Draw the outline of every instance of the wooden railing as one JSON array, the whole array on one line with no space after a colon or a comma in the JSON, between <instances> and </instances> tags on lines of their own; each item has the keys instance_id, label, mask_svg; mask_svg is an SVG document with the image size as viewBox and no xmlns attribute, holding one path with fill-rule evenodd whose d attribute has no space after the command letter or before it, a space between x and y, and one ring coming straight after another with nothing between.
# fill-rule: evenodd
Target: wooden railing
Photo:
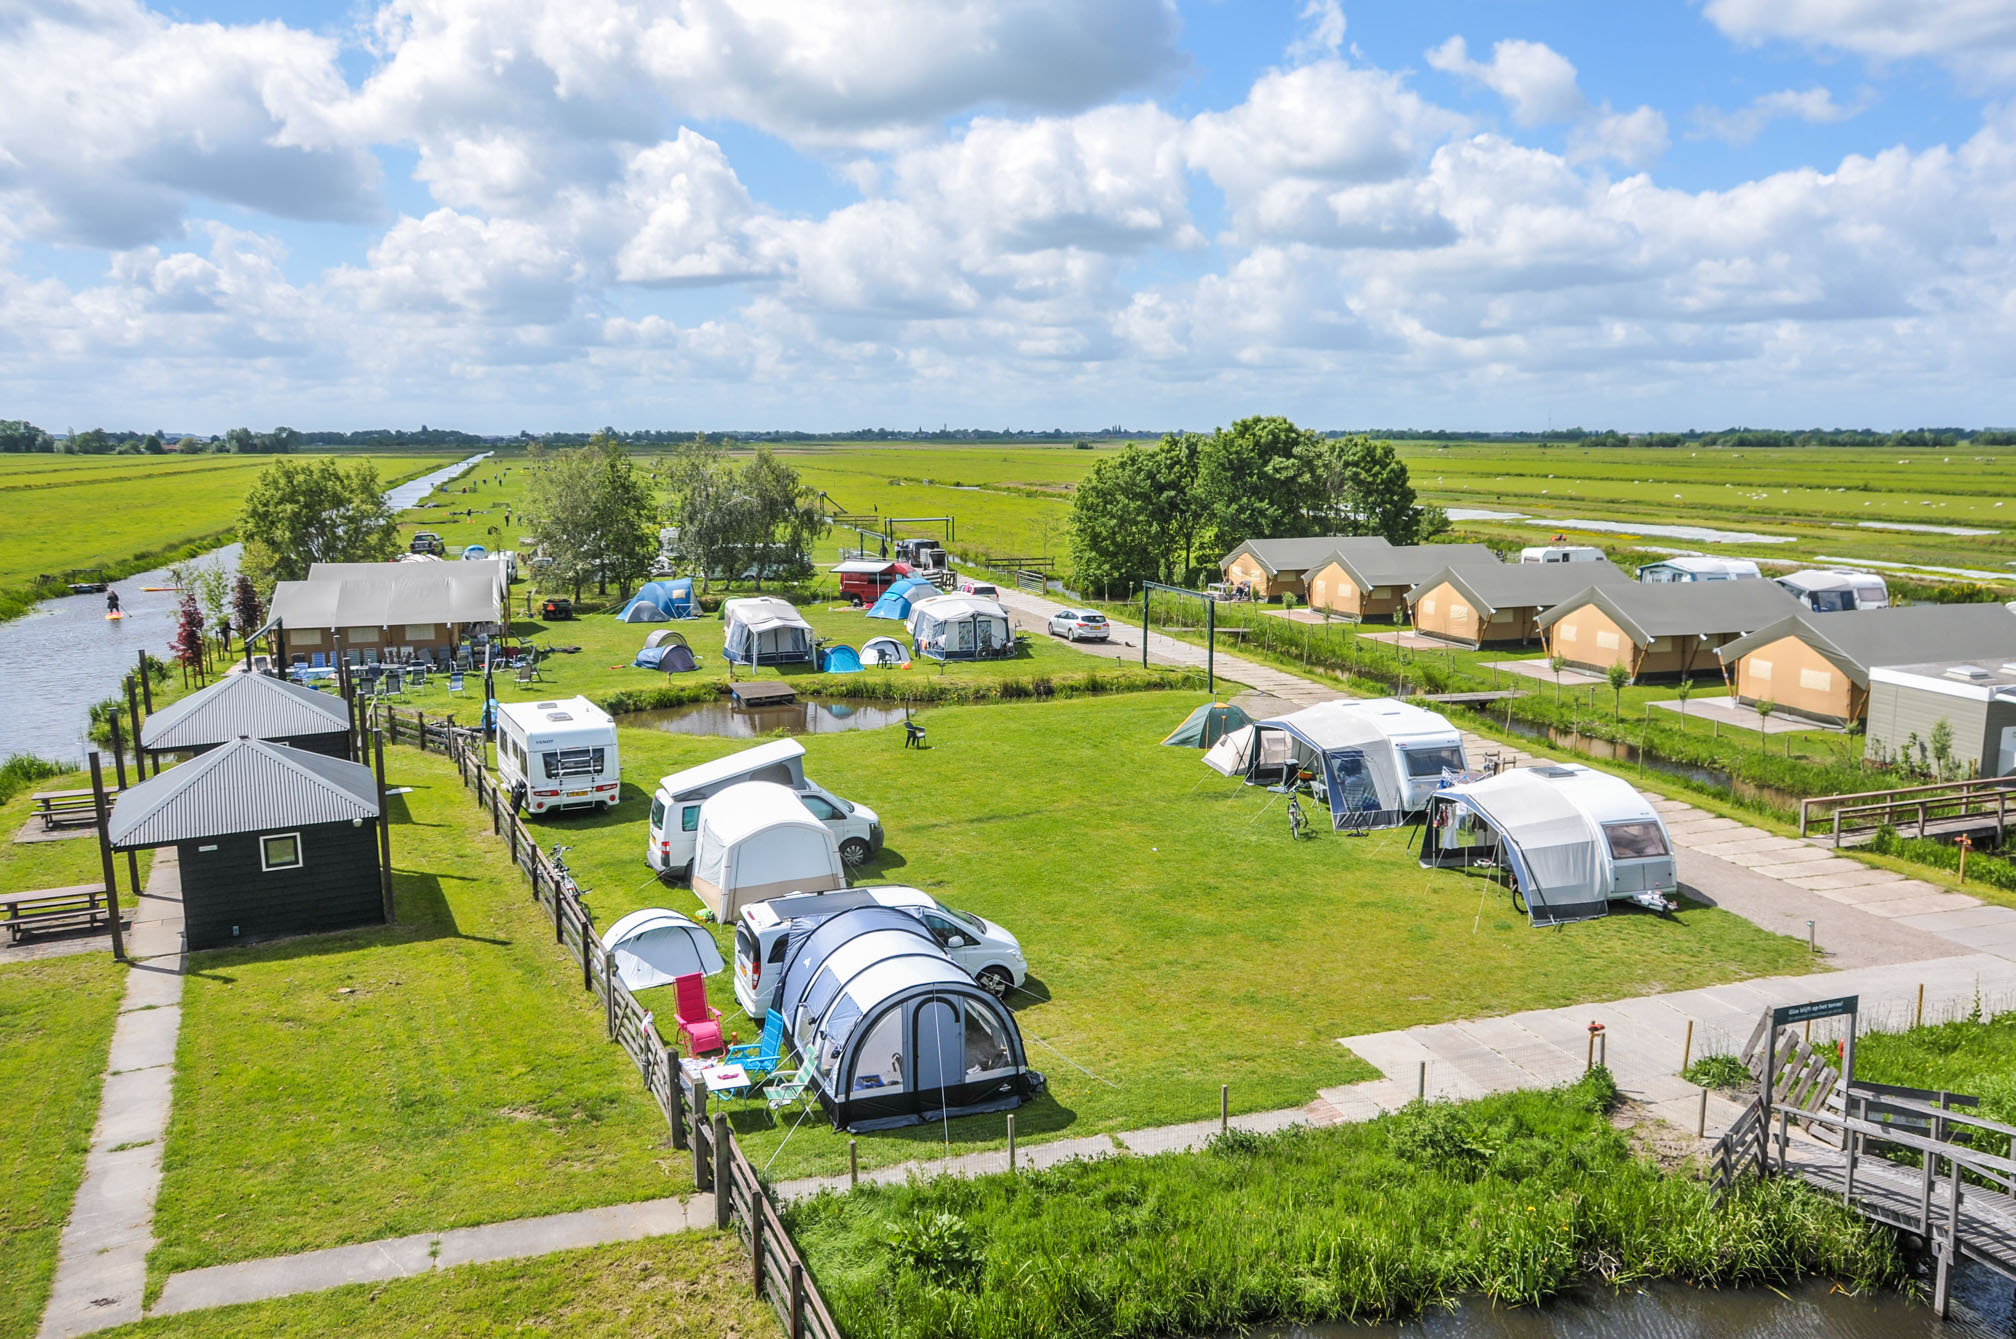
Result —
<instances>
[{"instance_id":1,"label":"wooden railing","mask_svg":"<svg viewBox=\"0 0 2016 1339\"><path fill-rule=\"evenodd\" d=\"M371 721L388 740L447 755L530 885L533 897L553 926L555 944L580 968L582 988L602 1002L608 1036L623 1047L668 1123L673 1147L690 1150L696 1190L714 1192L716 1228L735 1231L750 1253L754 1291L773 1305L790 1339L844 1339L803 1258L728 1125L725 1113L709 1113L706 1086L661 1039L653 1018L616 974L614 955L602 946L574 881L544 853L515 810L510 797L485 766L480 732L417 713L403 714L389 704L375 704Z\"/></svg>"},{"instance_id":2,"label":"wooden railing","mask_svg":"<svg viewBox=\"0 0 2016 1339\"><path fill-rule=\"evenodd\" d=\"M1825 823L1835 846L1840 846L1844 837L1865 836L1884 826L1915 826L1918 837L1927 835L1930 825L1956 819L1979 819L1984 825L1992 818L1999 835L2007 830L2012 782L2010 778L1981 778L1972 780L1921 785L1866 792L1810 797L1801 800L1799 828L1802 839Z\"/></svg>"}]
</instances>

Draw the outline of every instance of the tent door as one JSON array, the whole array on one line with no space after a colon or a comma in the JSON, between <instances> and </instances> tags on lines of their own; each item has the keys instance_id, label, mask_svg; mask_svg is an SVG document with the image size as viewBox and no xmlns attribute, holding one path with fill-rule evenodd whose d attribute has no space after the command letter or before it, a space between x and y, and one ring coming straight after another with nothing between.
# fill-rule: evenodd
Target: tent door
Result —
<instances>
[{"instance_id":1,"label":"tent door","mask_svg":"<svg viewBox=\"0 0 2016 1339\"><path fill-rule=\"evenodd\" d=\"M917 1007L914 1019L915 1086L920 1093L946 1088L955 1088L964 1082L964 1055L962 1022L958 1005L952 1001L933 997L925 1000Z\"/></svg>"},{"instance_id":2,"label":"tent door","mask_svg":"<svg viewBox=\"0 0 2016 1339\"><path fill-rule=\"evenodd\" d=\"M1381 808L1376 785L1361 750L1341 749L1326 753L1324 770L1330 792L1333 822L1341 827L1345 814L1376 811Z\"/></svg>"}]
</instances>

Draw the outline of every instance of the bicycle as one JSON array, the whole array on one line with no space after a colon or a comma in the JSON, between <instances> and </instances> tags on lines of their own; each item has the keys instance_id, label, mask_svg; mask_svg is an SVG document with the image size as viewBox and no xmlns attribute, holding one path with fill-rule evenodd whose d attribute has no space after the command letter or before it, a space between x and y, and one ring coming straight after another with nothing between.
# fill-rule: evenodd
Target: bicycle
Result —
<instances>
[{"instance_id":1,"label":"bicycle","mask_svg":"<svg viewBox=\"0 0 2016 1339\"><path fill-rule=\"evenodd\" d=\"M1296 795L1291 794L1287 806L1288 817L1292 840L1299 840L1304 836L1307 825L1307 819Z\"/></svg>"}]
</instances>

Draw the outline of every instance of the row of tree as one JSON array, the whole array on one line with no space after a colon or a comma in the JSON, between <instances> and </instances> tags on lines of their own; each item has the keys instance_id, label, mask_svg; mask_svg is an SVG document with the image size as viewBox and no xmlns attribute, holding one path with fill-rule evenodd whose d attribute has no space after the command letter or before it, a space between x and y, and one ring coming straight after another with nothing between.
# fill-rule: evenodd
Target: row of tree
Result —
<instances>
[{"instance_id":1,"label":"row of tree","mask_svg":"<svg viewBox=\"0 0 2016 1339\"><path fill-rule=\"evenodd\" d=\"M243 427L231 429L220 439L188 436L173 439L160 431L142 432L89 428L58 439L35 424L22 420L0 420L0 453L35 453L160 455L172 450L180 454L227 453L262 454L287 453L304 444L302 434L285 426L261 433Z\"/></svg>"},{"instance_id":2,"label":"row of tree","mask_svg":"<svg viewBox=\"0 0 2016 1339\"><path fill-rule=\"evenodd\" d=\"M1074 493L1071 521L1073 571L1082 589L1102 588L1148 580L1190 585L1215 568L1221 555L1248 539L1311 535L1380 535L1397 544L1421 542L1448 527L1439 508L1418 504L1407 469L1388 442L1361 437L1331 439L1279 417L1252 417L1207 434L1171 433L1153 447L1132 446L1095 464Z\"/></svg>"},{"instance_id":3,"label":"row of tree","mask_svg":"<svg viewBox=\"0 0 2016 1339\"><path fill-rule=\"evenodd\" d=\"M714 578L734 579L747 572L760 590L765 579L801 568L821 523L816 491L806 486L796 471L763 446L738 465L726 456L724 442L698 436L679 450L666 467L672 525L677 529L676 554L681 563L701 579L703 591Z\"/></svg>"}]
</instances>

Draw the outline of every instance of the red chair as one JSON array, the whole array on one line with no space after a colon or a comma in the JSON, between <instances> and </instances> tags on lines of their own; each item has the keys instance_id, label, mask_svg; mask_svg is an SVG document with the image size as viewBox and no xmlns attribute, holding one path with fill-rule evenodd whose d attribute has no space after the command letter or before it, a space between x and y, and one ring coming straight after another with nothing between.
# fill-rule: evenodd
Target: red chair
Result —
<instances>
[{"instance_id":1,"label":"red chair","mask_svg":"<svg viewBox=\"0 0 2016 1339\"><path fill-rule=\"evenodd\" d=\"M709 1054L723 1049L720 1011L708 1005L703 974L695 972L678 976L674 981L676 1005L674 1018L679 1030L688 1036L694 1055Z\"/></svg>"}]
</instances>

